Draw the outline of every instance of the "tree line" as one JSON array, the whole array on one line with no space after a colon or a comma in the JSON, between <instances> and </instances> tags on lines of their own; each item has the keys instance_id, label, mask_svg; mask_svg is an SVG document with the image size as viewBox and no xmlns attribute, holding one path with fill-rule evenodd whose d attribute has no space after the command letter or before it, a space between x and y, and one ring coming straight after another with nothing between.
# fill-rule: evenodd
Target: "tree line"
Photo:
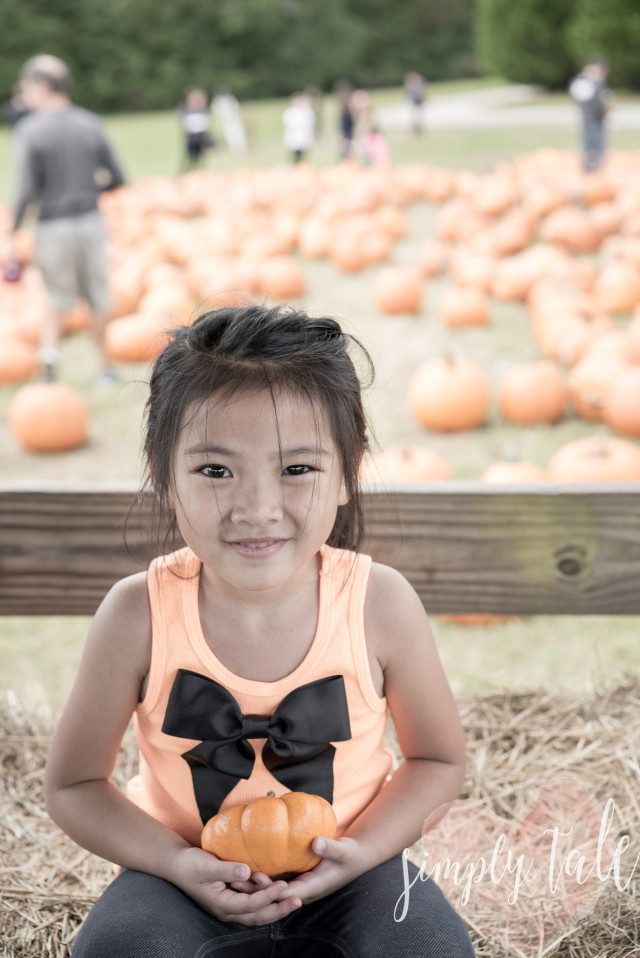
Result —
<instances>
[{"instance_id":1,"label":"tree line","mask_svg":"<svg viewBox=\"0 0 640 958\"><path fill-rule=\"evenodd\" d=\"M311 85L328 91L340 78L366 87L397 85L407 70L417 70L432 80L455 79L493 72L508 80L563 87L588 53L596 49L611 60L613 85L640 88L640 60L634 38L640 40L640 9L637 0L455 0L197 0L168 3L144 0L3 0L0 22L0 98L8 99L23 61L39 51L57 54L69 64L74 81L74 100L101 112L172 108L190 86L202 86L208 91L225 84L240 98L280 96Z\"/></svg>"}]
</instances>

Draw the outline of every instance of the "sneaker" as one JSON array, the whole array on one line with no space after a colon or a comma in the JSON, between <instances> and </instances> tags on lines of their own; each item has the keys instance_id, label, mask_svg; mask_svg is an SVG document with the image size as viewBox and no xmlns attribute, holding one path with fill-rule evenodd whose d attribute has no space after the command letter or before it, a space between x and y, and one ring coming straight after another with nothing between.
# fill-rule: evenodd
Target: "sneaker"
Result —
<instances>
[{"instance_id":1,"label":"sneaker","mask_svg":"<svg viewBox=\"0 0 640 958\"><path fill-rule=\"evenodd\" d=\"M46 383L55 382L58 377L58 370L60 359L60 353L55 347L44 347L39 352L39 358L41 362L41 366L37 376L37 381Z\"/></svg>"}]
</instances>

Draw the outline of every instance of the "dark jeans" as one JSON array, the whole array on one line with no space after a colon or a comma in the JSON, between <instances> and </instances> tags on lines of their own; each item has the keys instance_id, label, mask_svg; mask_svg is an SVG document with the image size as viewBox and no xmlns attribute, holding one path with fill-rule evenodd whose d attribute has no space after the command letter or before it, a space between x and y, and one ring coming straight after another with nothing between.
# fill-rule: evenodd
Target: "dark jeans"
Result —
<instances>
[{"instance_id":1,"label":"dark jeans","mask_svg":"<svg viewBox=\"0 0 640 958\"><path fill-rule=\"evenodd\" d=\"M583 168L585 172L593 172L599 169L603 163L606 146L606 137L604 123L588 122L583 123Z\"/></svg>"},{"instance_id":2,"label":"dark jeans","mask_svg":"<svg viewBox=\"0 0 640 958\"><path fill-rule=\"evenodd\" d=\"M73 958L206 958L219 955L232 958L377 958L473 958L474 951L463 922L431 879L416 881L410 892L409 906L403 921L394 920L394 909L405 888L400 855L361 876L342 889L271 924L253 927L221 921L211 916L169 882L142 873L124 870L109 886L86 919L73 951ZM409 864L412 879L418 870ZM401 904L395 914L402 914Z\"/></svg>"}]
</instances>

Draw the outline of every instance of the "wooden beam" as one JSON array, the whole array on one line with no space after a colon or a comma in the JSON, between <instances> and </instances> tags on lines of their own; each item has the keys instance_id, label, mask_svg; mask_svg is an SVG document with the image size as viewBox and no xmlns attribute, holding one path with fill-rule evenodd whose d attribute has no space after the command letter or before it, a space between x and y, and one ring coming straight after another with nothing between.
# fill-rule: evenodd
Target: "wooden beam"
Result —
<instances>
[{"instance_id":1,"label":"wooden beam","mask_svg":"<svg viewBox=\"0 0 640 958\"><path fill-rule=\"evenodd\" d=\"M368 532L365 548L376 560L397 567L412 583L431 613L489 613L634 614L640 612L640 484L500 486L480 483L451 482L365 488L365 508ZM145 543L149 526L149 507L131 510L137 498L134 484L46 483L0 484L0 614L91 614L114 581L146 566L151 554ZM125 525L132 555L125 546Z\"/></svg>"}]
</instances>

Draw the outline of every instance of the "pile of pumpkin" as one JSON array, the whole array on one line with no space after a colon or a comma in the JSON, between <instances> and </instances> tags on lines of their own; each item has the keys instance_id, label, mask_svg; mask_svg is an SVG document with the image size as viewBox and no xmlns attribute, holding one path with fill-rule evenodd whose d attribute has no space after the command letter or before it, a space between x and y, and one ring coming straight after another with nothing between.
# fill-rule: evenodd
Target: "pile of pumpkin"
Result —
<instances>
[{"instance_id":1,"label":"pile of pumpkin","mask_svg":"<svg viewBox=\"0 0 640 958\"><path fill-rule=\"evenodd\" d=\"M613 431L635 439L640 433L640 156L614 152L602 173L581 175L574 155L542 150L501 166L487 176L466 172L458 175L456 195L443 204L436 217L436 238L426 241L420 249L419 266L424 276L447 276L450 282L436 305L441 321L451 328L489 324L491 298L525 304L533 339L545 359L513 366L498 385L497 404L503 420L520 425L553 424L570 410L588 421L603 422ZM408 385L408 404L413 415L422 426L435 431L467 430L485 423L489 415L490 387L488 373L472 358L450 355L424 360L415 371ZM530 463L495 463L482 477L490 481L640 480L640 449L634 442L601 433L565 444L550 460L545 471ZM451 468L433 450L393 450L369 465L367 475L410 479L451 478Z\"/></svg>"},{"instance_id":2,"label":"pile of pumpkin","mask_svg":"<svg viewBox=\"0 0 640 958\"><path fill-rule=\"evenodd\" d=\"M499 385L499 407L506 420L522 424L556 422L571 405L578 415L607 422L614 431L640 437L640 156L613 151L602 173L581 175L575 153L541 150L498 165L490 174L450 170L423 163L367 168L348 162L321 169L301 164L294 169L242 170L224 173L200 170L181 177L150 179L104 196L101 202L110 238L112 313L106 341L114 361L149 361L163 347L168 327L191 321L201 308L268 299L297 299L305 294L304 260L325 257L343 274L374 267L371 283L373 305L385 315L420 313L430 277L444 277L448 284L436 305L441 320L450 327L489 324L493 298L524 303L530 318L531 333L545 360L514 368ZM426 359L415 371L408 388L409 410L424 427L436 430L468 429L487 421L490 391L486 372L470 357L449 356ZM0 385L28 379L37 365L36 348L44 307L44 292L36 269L27 267L22 283L0 289ZM436 236L423 242L415 263L389 265L396 241L407 233L406 205L419 201L437 204ZM81 305L65 318L68 333L87 328L87 309ZM9 224L8 210L0 211L0 249ZM24 259L31 255L29 234L20 237ZM603 460L603 439L598 440L598 459Z\"/></svg>"}]
</instances>

